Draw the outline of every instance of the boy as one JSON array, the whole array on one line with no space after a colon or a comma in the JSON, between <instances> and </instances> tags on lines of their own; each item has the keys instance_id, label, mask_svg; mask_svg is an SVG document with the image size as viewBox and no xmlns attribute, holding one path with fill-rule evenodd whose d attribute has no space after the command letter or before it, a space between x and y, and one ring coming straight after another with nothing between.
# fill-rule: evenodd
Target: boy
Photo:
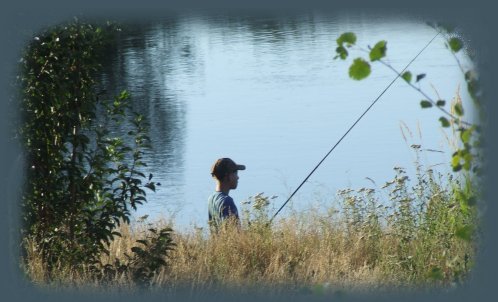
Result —
<instances>
[{"instance_id":1,"label":"boy","mask_svg":"<svg viewBox=\"0 0 498 302\"><path fill-rule=\"evenodd\" d=\"M209 224L216 232L225 220L232 219L240 226L240 223L237 208L232 198L228 194L230 190L237 188L238 182L238 170L245 170L245 166L236 164L234 161L229 158L221 158L216 161L212 167L211 172L212 177L215 178L216 184L215 192L208 198L208 208Z\"/></svg>"}]
</instances>

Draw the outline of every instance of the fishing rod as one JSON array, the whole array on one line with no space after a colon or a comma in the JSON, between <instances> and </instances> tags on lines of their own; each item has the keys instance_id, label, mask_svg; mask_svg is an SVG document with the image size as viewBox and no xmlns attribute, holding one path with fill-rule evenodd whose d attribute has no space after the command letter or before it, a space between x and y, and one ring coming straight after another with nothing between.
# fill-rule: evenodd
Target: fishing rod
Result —
<instances>
[{"instance_id":1,"label":"fishing rod","mask_svg":"<svg viewBox=\"0 0 498 302\"><path fill-rule=\"evenodd\" d=\"M301 183L284 203L277 211L272 217L268 223L268 225L272 223L273 220L284 207L292 198L303 185L325 160L341 142L357 124L375 104L380 98L392 85L403 73L418 57L432 42L440 33L439 30L436 35L422 48L419 52L404 68L401 72L396 75L396 76L390 83L379 95L372 103L357 119L343 135L320 161Z\"/></svg>"}]
</instances>

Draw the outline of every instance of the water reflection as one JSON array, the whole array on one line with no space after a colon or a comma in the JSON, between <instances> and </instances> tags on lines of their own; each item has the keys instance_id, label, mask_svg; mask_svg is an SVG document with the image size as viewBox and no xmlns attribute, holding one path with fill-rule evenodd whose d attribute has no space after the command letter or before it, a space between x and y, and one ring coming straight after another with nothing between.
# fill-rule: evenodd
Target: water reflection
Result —
<instances>
[{"instance_id":1,"label":"water reflection","mask_svg":"<svg viewBox=\"0 0 498 302\"><path fill-rule=\"evenodd\" d=\"M178 214L177 223L184 225L194 222L198 225L206 225L206 198L214 187L207 171L215 158L229 156L249 166L242 175L240 187L234 192L236 203L261 191L285 198L363 110L394 76L389 71L378 68L367 82L355 82L347 78L346 64L333 60L338 34L344 31L355 31L365 44L389 38L389 52L394 60L392 64L406 64L434 33L430 29L409 23L393 26L346 18L324 17L308 14L281 18L268 16L252 17L236 16L179 18L141 24L125 25L114 52L107 60L102 80L110 95L124 89L131 91L134 110L143 113L151 124L150 133L152 148L146 159L149 169L163 185L156 194L150 195L149 204L139 210L139 214ZM383 100L337 150L333 159L327 161L301 191L304 202L318 190L330 198L335 189L365 185L365 176L381 184L393 176L392 167L397 165L412 166L412 159L399 133L399 121L403 121L411 127L425 127L423 147L439 149L439 134L433 129L438 117L431 113L420 111L416 96L409 95L401 84L390 90ZM442 42L438 47L435 42L430 56L420 57L418 67L438 82L439 94L453 96L458 68L447 54ZM414 99L413 105L398 100ZM436 160L440 162L447 159L445 154Z\"/></svg>"},{"instance_id":2,"label":"water reflection","mask_svg":"<svg viewBox=\"0 0 498 302\"><path fill-rule=\"evenodd\" d=\"M192 77L197 71L195 62L196 58L196 50L190 40L181 35L177 22L166 22L162 24L152 24L125 26L115 46L115 51L106 63L101 78L102 84L107 90L109 96L116 95L121 91L125 89L130 92L132 101L132 109L144 115L150 124L149 135L152 147L145 156L145 161L148 165L147 171L153 173L156 180L162 183L157 199L166 199L168 191L180 191L184 185L184 162L186 131L186 106L184 98L170 83L172 78L181 76ZM163 200L164 202L147 205L151 208L167 205L176 206L175 201Z\"/></svg>"}]
</instances>

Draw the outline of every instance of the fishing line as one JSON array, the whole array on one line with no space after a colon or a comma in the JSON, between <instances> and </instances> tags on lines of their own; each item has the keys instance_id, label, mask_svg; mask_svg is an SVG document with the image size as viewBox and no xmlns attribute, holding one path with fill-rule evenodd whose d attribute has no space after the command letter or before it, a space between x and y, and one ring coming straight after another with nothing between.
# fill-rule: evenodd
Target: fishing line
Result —
<instances>
[{"instance_id":1,"label":"fishing line","mask_svg":"<svg viewBox=\"0 0 498 302\"><path fill-rule=\"evenodd\" d=\"M302 182L272 217L268 224L270 224L277 215L283 208L292 198L296 193L304 184L309 178L325 160L341 142L349 133L356 125L377 102L380 98L392 85L403 73L418 57L432 42L440 33L439 31L419 52L405 67L390 83L380 94L372 103L359 117L328 152L320 161Z\"/></svg>"}]
</instances>

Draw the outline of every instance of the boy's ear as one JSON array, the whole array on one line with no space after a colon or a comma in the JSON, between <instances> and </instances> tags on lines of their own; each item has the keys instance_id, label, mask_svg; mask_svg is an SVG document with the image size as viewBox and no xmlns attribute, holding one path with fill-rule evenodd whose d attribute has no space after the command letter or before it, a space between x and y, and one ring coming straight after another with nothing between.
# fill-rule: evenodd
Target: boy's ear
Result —
<instances>
[{"instance_id":1,"label":"boy's ear","mask_svg":"<svg viewBox=\"0 0 498 302\"><path fill-rule=\"evenodd\" d=\"M231 172L227 172L223 178L224 181L230 181L230 176L232 173Z\"/></svg>"}]
</instances>

